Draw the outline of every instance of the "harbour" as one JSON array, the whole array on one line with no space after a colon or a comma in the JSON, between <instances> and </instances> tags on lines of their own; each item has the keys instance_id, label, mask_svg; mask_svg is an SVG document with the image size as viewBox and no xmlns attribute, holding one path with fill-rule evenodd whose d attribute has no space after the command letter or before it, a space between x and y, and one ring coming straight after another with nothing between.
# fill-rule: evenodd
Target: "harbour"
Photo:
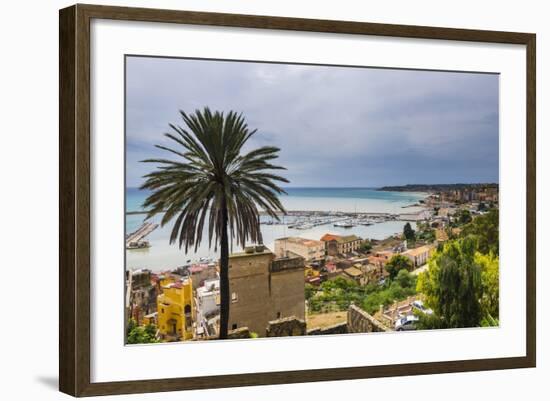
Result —
<instances>
[{"instance_id":1,"label":"harbour","mask_svg":"<svg viewBox=\"0 0 550 401\"><path fill-rule=\"evenodd\" d=\"M417 203L426 197L426 193L406 193L384 192L371 189L326 188L325 189L287 189L288 195L284 195L280 198L286 210L286 214L278 213L278 219L270 217L264 213L260 213L261 230L264 245L273 248L275 239L288 236L298 236L306 238L318 239L327 233L342 235L356 234L362 238L383 239L402 231L407 221L414 222L419 215L425 211L425 207L402 207ZM157 271L176 266L182 266L189 260L200 260L200 258L219 258L218 252L208 246L208 236L206 231L198 246L185 249L169 243L172 225L160 226L161 215L145 220L147 211L140 208L148 193L135 189L128 189L127 194L126 232L135 233L147 222L158 224L157 228L149 232L146 237L147 246L130 248L126 253L126 264L129 269L147 268ZM239 252L241 247L233 242L231 252Z\"/></svg>"},{"instance_id":2,"label":"harbour","mask_svg":"<svg viewBox=\"0 0 550 401\"><path fill-rule=\"evenodd\" d=\"M126 249L139 249L146 248L150 247L150 242L144 239L147 236L157 228L159 224L148 222L144 222L137 230L127 235L126 240Z\"/></svg>"}]
</instances>

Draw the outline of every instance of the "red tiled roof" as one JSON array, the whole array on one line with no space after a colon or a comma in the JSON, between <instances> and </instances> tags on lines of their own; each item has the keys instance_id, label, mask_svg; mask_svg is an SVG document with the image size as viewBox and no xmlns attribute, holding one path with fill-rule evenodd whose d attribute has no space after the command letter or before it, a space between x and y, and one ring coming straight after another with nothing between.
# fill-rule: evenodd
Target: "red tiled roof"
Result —
<instances>
[{"instance_id":1,"label":"red tiled roof","mask_svg":"<svg viewBox=\"0 0 550 401\"><path fill-rule=\"evenodd\" d=\"M339 239L340 237L341 236L327 233L319 240L324 241L330 241Z\"/></svg>"},{"instance_id":2,"label":"red tiled roof","mask_svg":"<svg viewBox=\"0 0 550 401\"><path fill-rule=\"evenodd\" d=\"M199 272L209 267L208 266L207 264L195 264L197 265L193 265L190 267L188 269L189 272L194 273Z\"/></svg>"},{"instance_id":3,"label":"red tiled roof","mask_svg":"<svg viewBox=\"0 0 550 401\"><path fill-rule=\"evenodd\" d=\"M333 264L327 264L325 267L327 271L332 273L333 272L337 270L337 266Z\"/></svg>"}]
</instances>

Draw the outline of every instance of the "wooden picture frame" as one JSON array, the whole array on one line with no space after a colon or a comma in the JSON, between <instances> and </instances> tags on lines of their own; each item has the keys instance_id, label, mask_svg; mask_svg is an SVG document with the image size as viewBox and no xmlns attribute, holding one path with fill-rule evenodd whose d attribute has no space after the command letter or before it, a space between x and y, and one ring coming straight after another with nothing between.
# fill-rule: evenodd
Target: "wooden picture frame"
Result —
<instances>
[{"instance_id":1,"label":"wooden picture frame","mask_svg":"<svg viewBox=\"0 0 550 401\"><path fill-rule=\"evenodd\" d=\"M354 22L165 10L87 5L78 4L61 10L59 18L60 35L59 106L60 139L59 242L60 265L59 270L59 387L62 392L75 396L87 396L259 385L351 379L534 367L536 363L536 274L535 257L536 243L535 122L536 118L535 101L535 58L536 38L534 34ZM526 295L526 356L519 357L339 368L212 376L92 383L90 379L91 346L90 323L90 70L90 22L93 18L117 20L174 23L216 26L367 35L526 45L527 94L527 117L526 122L527 160Z\"/></svg>"}]
</instances>

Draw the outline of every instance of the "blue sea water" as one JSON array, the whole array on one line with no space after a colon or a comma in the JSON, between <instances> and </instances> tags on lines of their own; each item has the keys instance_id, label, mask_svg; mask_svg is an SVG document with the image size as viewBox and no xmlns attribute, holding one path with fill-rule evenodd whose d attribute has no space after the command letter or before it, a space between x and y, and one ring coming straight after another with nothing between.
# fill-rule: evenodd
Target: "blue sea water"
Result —
<instances>
[{"instance_id":1,"label":"blue sea water","mask_svg":"<svg viewBox=\"0 0 550 401\"><path fill-rule=\"evenodd\" d=\"M425 197L425 193L379 191L373 188L286 188L287 195L281 195L281 201L287 210L294 211L327 211L389 213L409 213L421 209L417 207L404 207L416 203ZM197 252L180 250L176 245L169 244L170 224L155 230L147 238L151 244L150 248L146 249L126 251L128 269L143 268L149 268L155 271L169 269L184 264L187 260L202 257L218 257L217 252L208 247L208 242L205 237ZM271 225L262 225L263 243L272 249L276 238L288 236L299 236L311 239L318 239L327 232L338 234L356 234L363 238L382 239L396 233L402 232L404 221L390 221L369 226L358 226L351 228L334 227L330 225L320 226L305 230L290 229L287 224ZM149 193L135 188L126 188L126 212L141 211L143 202ZM126 214L126 229L128 233L137 229L143 222L145 214ZM152 219L158 223L161 217L157 216ZM235 246L234 251L241 250Z\"/></svg>"},{"instance_id":2,"label":"blue sea water","mask_svg":"<svg viewBox=\"0 0 550 401\"><path fill-rule=\"evenodd\" d=\"M375 188L295 188L285 188L286 194L281 195L281 199L287 210L321 210L350 212L354 211L363 212L391 212L395 213L403 206L412 204L425 197L426 193L380 191ZM126 188L126 211L138 211L143 210L142 203L150 192L136 188Z\"/></svg>"}]
</instances>

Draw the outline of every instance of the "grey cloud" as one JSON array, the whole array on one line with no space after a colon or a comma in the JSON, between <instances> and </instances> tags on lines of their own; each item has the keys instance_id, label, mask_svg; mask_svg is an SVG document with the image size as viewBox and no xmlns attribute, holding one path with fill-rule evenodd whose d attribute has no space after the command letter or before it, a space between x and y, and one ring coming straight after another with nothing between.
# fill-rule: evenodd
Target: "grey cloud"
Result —
<instances>
[{"instance_id":1,"label":"grey cloud","mask_svg":"<svg viewBox=\"0 0 550 401\"><path fill-rule=\"evenodd\" d=\"M136 186L151 166L140 164L138 159L160 154L152 145L166 141L162 136L171 122L180 124L178 109L190 112L205 106L219 110L234 110L243 112L250 126L259 130L247 147L272 144L281 148L280 163L288 167L286 174L293 186L373 186L423 182L498 181L498 75L335 67L132 57L127 60L127 155L128 185Z\"/></svg>"}]
</instances>

